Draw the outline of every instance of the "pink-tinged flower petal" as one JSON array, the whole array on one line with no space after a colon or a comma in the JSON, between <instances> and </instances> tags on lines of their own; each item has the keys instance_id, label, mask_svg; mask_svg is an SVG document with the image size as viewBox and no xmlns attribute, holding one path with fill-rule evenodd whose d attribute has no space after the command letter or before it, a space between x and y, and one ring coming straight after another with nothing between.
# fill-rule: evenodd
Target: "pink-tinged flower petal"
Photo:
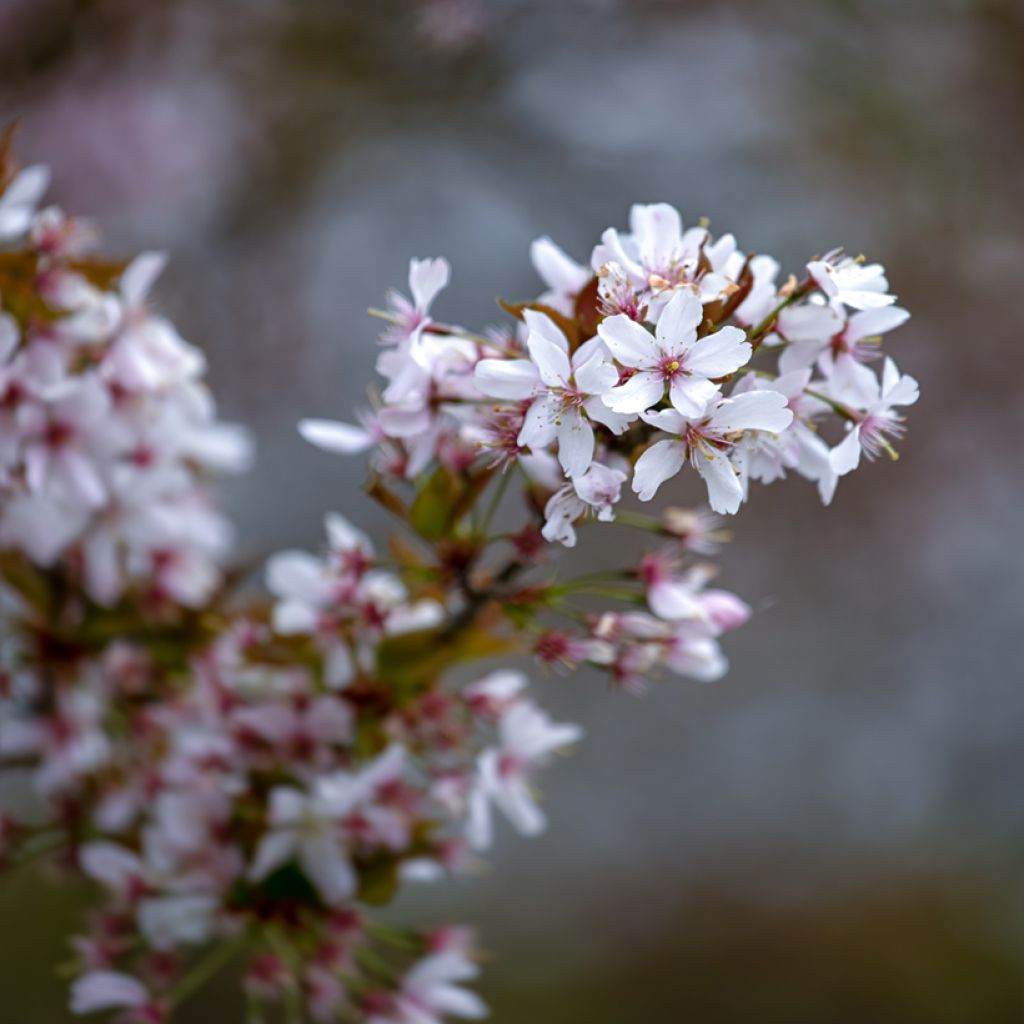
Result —
<instances>
[{"instance_id":1,"label":"pink-tinged flower petal","mask_svg":"<svg viewBox=\"0 0 1024 1024\"><path fill-rule=\"evenodd\" d=\"M687 423L687 419L674 409L667 409L654 412L646 412L641 414L641 420L668 433L681 434Z\"/></svg>"},{"instance_id":2,"label":"pink-tinged flower petal","mask_svg":"<svg viewBox=\"0 0 1024 1024\"><path fill-rule=\"evenodd\" d=\"M738 328L729 326L722 329L697 341L687 357L686 365L689 370L709 378L721 377L733 372L748 362L752 351L743 331Z\"/></svg>"},{"instance_id":3,"label":"pink-tinged flower petal","mask_svg":"<svg viewBox=\"0 0 1024 1024\"><path fill-rule=\"evenodd\" d=\"M703 306L698 296L688 288L683 288L675 293L662 312L656 328L656 336L662 343L666 350L679 354L689 349L695 338L696 330L703 320Z\"/></svg>"},{"instance_id":4,"label":"pink-tinged flower petal","mask_svg":"<svg viewBox=\"0 0 1024 1024\"><path fill-rule=\"evenodd\" d=\"M26 167L17 174L7 187L1 196L4 205L34 206L39 202L49 186L50 178L50 172L47 166L39 164Z\"/></svg>"},{"instance_id":5,"label":"pink-tinged flower petal","mask_svg":"<svg viewBox=\"0 0 1024 1024\"><path fill-rule=\"evenodd\" d=\"M265 577L268 589L276 595L305 599L315 603L323 594L323 571L320 561L312 555L306 552L295 550L276 553L269 558L266 566Z\"/></svg>"},{"instance_id":6,"label":"pink-tinged flower petal","mask_svg":"<svg viewBox=\"0 0 1024 1024\"><path fill-rule=\"evenodd\" d=\"M538 369L542 381L549 387L555 388L567 386L571 372L570 363L566 351L542 334L531 329L527 343L531 357Z\"/></svg>"},{"instance_id":7,"label":"pink-tinged flower petal","mask_svg":"<svg viewBox=\"0 0 1024 1024\"><path fill-rule=\"evenodd\" d=\"M670 399L673 406L679 413L688 419L696 419L702 416L708 404L718 393L718 386L706 379L677 376L671 380L669 389Z\"/></svg>"},{"instance_id":8,"label":"pink-tinged flower petal","mask_svg":"<svg viewBox=\"0 0 1024 1024\"><path fill-rule=\"evenodd\" d=\"M531 334L535 334L544 338L553 345L568 354L568 341L563 333L549 316L536 310L526 309L522 312L523 320Z\"/></svg>"},{"instance_id":9,"label":"pink-tinged flower petal","mask_svg":"<svg viewBox=\"0 0 1024 1024\"><path fill-rule=\"evenodd\" d=\"M298 426L298 430L303 439L321 449L346 454L352 454L365 451L373 446L374 440L371 434L361 427L341 422L317 419L303 419Z\"/></svg>"},{"instance_id":10,"label":"pink-tinged flower petal","mask_svg":"<svg viewBox=\"0 0 1024 1024\"><path fill-rule=\"evenodd\" d=\"M439 258L420 260L414 259L410 261L409 285L417 309L425 313L437 295L448 283L450 278L450 266L447 260Z\"/></svg>"},{"instance_id":11,"label":"pink-tinged flower petal","mask_svg":"<svg viewBox=\"0 0 1024 1024\"><path fill-rule=\"evenodd\" d=\"M648 367L656 365L661 355L661 350L655 339L646 329L623 313L603 320L598 329L598 334L616 360L627 367Z\"/></svg>"},{"instance_id":12,"label":"pink-tinged flower petal","mask_svg":"<svg viewBox=\"0 0 1024 1024\"><path fill-rule=\"evenodd\" d=\"M761 390L744 393L722 401L710 418L711 427L716 431L722 433L744 430L761 430L773 433L780 433L792 423L793 415L785 396L773 391Z\"/></svg>"},{"instance_id":13,"label":"pink-tinged flower petal","mask_svg":"<svg viewBox=\"0 0 1024 1024\"><path fill-rule=\"evenodd\" d=\"M627 414L642 413L660 401L664 394L664 381L661 376L653 372L641 370L628 379L625 383L608 391L602 398L605 404L615 412Z\"/></svg>"},{"instance_id":14,"label":"pink-tinged flower petal","mask_svg":"<svg viewBox=\"0 0 1024 1024\"><path fill-rule=\"evenodd\" d=\"M667 580L654 583L648 590L647 597L651 611L660 618L667 620L690 619L702 618L703 612L702 606L695 596L693 588L685 582L674 580Z\"/></svg>"},{"instance_id":15,"label":"pink-tinged flower petal","mask_svg":"<svg viewBox=\"0 0 1024 1024\"><path fill-rule=\"evenodd\" d=\"M484 359L477 364L474 371L475 384L483 394L496 398L517 401L528 399L537 393L540 377L537 367L529 360Z\"/></svg>"},{"instance_id":16,"label":"pink-tinged flower petal","mask_svg":"<svg viewBox=\"0 0 1024 1024\"><path fill-rule=\"evenodd\" d=\"M546 395L534 400L526 414L517 441L520 446L536 449L544 448L556 438L556 419L559 408L558 400L553 395Z\"/></svg>"},{"instance_id":17,"label":"pink-tinged flower petal","mask_svg":"<svg viewBox=\"0 0 1024 1024\"><path fill-rule=\"evenodd\" d=\"M673 258L680 244L682 233L682 222L678 211L670 205L665 203L643 205L639 204L632 206L630 219L631 227L637 243L641 260L647 269L665 270Z\"/></svg>"},{"instance_id":18,"label":"pink-tinged flower petal","mask_svg":"<svg viewBox=\"0 0 1024 1024\"><path fill-rule=\"evenodd\" d=\"M145 987L137 979L121 973L112 971L92 971L82 976L73 983L71 991L70 1008L74 1014L86 1014L104 1010L138 1008L144 1006L150 999Z\"/></svg>"},{"instance_id":19,"label":"pink-tinged flower petal","mask_svg":"<svg viewBox=\"0 0 1024 1024\"><path fill-rule=\"evenodd\" d=\"M263 836L258 845L247 876L251 881L260 882L280 867L288 863L295 856L298 846L297 833L290 831L273 831Z\"/></svg>"},{"instance_id":20,"label":"pink-tinged flower petal","mask_svg":"<svg viewBox=\"0 0 1024 1024\"><path fill-rule=\"evenodd\" d=\"M136 257L123 272L120 283L120 290L125 303L131 308L136 308L141 305L151 290L157 278L162 272L167 262L167 254L159 252L146 252Z\"/></svg>"},{"instance_id":21,"label":"pink-tinged flower petal","mask_svg":"<svg viewBox=\"0 0 1024 1024\"><path fill-rule=\"evenodd\" d=\"M354 869L340 848L334 836L326 834L303 840L299 850L299 859L303 870L317 889L324 901L331 906L338 906L351 897L355 890L357 879Z\"/></svg>"},{"instance_id":22,"label":"pink-tinged flower petal","mask_svg":"<svg viewBox=\"0 0 1024 1024\"><path fill-rule=\"evenodd\" d=\"M905 375L901 376L892 358L886 358L883 369L881 392L881 399L890 406L915 404L919 397L919 386L915 378Z\"/></svg>"},{"instance_id":23,"label":"pink-tinged flower petal","mask_svg":"<svg viewBox=\"0 0 1024 1024\"><path fill-rule=\"evenodd\" d=\"M606 356L603 350L598 350L588 357L577 364L574 373L575 381L581 393L589 395L603 395L618 383L618 372Z\"/></svg>"},{"instance_id":24,"label":"pink-tinged flower petal","mask_svg":"<svg viewBox=\"0 0 1024 1024\"><path fill-rule=\"evenodd\" d=\"M564 294L572 294L580 291L591 277L589 268L579 265L548 237L544 236L533 241L530 248L531 262L548 288Z\"/></svg>"},{"instance_id":25,"label":"pink-tinged flower petal","mask_svg":"<svg viewBox=\"0 0 1024 1024\"><path fill-rule=\"evenodd\" d=\"M685 462L685 447L682 442L674 440L661 440L646 450L637 461L635 466L632 487L642 501L650 501L654 496L661 484L677 474Z\"/></svg>"},{"instance_id":26,"label":"pink-tinged flower petal","mask_svg":"<svg viewBox=\"0 0 1024 1024\"><path fill-rule=\"evenodd\" d=\"M844 333L845 339L850 342L855 342L865 338L884 334L899 327L910 318L910 313L905 309L894 306L888 306L859 312L850 318Z\"/></svg>"},{"instance_id":27,"label":"pink-tinged flower petal","mask_svg":"<svg viewBox=\"0 0 1024 1024\"><path fill-rule=\"evenodd\" d=\"M855 427L848 432L844 440L831 450L829 457L829 462L833 471L840 477L856 469L859 464L861 455L861 448L859 432L859 428Z\"/></svg>"},{"instance_id":28,"label":"pink-tinged flower petal","mask_svg":"<svg viewBox=\"0 0 1024 1024\"><path fill-rule=\"evenodd\" d=\"M710 507L716 512L726 514L735 514L738 510L743 498L742 484L732 464L724 452L716 451L710 454L701 452L697 458L696 467L707 487Z\"/></svg>"},{"instance_id":29,"label":"pink-tinged flower petal","mask_svg":"<svg viewBox=\"0 0 1024 1024\"><path fill-rule=\"evenodd\" d=\"M583 475L591 465L595 446L593 429L578 409L572 409L563 413L561 422L557 428L559 447L558 455L560 463L568 476L575 478Z\"/></svg>"}]
</instances>

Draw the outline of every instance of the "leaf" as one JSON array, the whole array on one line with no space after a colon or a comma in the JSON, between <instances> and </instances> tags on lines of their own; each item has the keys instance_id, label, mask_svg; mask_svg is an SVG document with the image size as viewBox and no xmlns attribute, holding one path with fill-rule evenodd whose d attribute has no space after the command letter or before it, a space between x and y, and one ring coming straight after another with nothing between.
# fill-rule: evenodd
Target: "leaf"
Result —
<instances>
[{"instance_id":1,"label":"leaf","mask_svg":"<svg viewBox=\"0 0 1024 1024\"><path fill-rule=\"evenodd\" d=\"M372 475L365 486L366 494L379 504L402 520L407 522L409 515L409 511L401 498L388 488L378 475Z\"/></svg>"},{"instance_id":2,"label":"leaf","mask_svg":"<svg viewBox=\"0 0 1024 1024\"><path fill-rule=\"evenodd\" d=\"M586 340L596 335L598 326L603 318L600 307L598 284L598 279L595 274L587 283L576 296L575 305L575 314L581 337Z\"/></svg>"},{"instance_id":3,"label":"leaf","mask_svg":"<svg viewBox=\"0 0 1024 1024\"><path fill-rule=\"evenodd\" d=\"M41 615L45 616L49 609L51 600L51 589L46 574L30 563L25 557L13 552L0 553L0 578L24 600L28 606Z\"/></svg>"},{"instance_id":4,"label":"leaf","mask_svg":"<svg viewBox=\"0 0 1024 1024\"><path fill-rule=\"evenodd\" d=\"M125 270L130 265L131 260L117 260L94 257L84 257L68 261L68 267L85 278L89 283L102 290L112 290L119 281Z\"/></svg>"},{"instance_id":5,"label":"leaf","mask_svg":"<svg viewBox=\"0 0 1024 1024\"><path fill-rule=\"evenodd\" d=\"M17 173L17 164L13 155L13 144L18 125L17 119L8 123L0 134L0 195L5 191Z\"/></svg>"},{"instance_id":6,"label":"leaf","mask_svg":"<svg viewBox=\"0 0 1024 1024\"><path fill-rule=\"evenodd\" d=\"M754 282L753 274L750 268L749 256L744 264L736 283L736 288L723 299L705 305L705 319L697 333L704 335L724 324L732 315L749 294Z\"/></svg>"},{"instance_id":7,"label":"leaf","mask_svg":"<svg viewBox=\"0 0 1024 1024\"><path fill-rule=\"evenodd\" d=\"M409 522L424 539L434 542L454 536L460 523L472 509L494 474L493 469L456 474L441 465L421 486L409 510Z\"/></svg>"},{"instance_id":8,"label":"leaf","mask_svg":"<svg viewBox=\"0 0 1024 1024\"><path fill-rule=\"evenodd\" d=\"M410 508L409 519L412 526L425 539L435 541L445 536L454 521L459 492L458 480L444 467L439 467L421 486Z\"/></svg>"},{"instance_id":9,"label":"leaf","mask_svg":"<svg viewBox=\"0 0 1024 1024\"><path fill-rule=\"evenodd\" d=\"M518 649L515 638L495 633L480 625L471 624L455 632L450 632L447 625L436 629L424 630L387 638L379 646L377 654L377 668L381 680L396 691L400 697L411 697L434 682L437 678L456 664L506 654Z\"/></svg>"},{"instance_id":10,"label":"leaf","mask_svg":"<svg viewBox=\"0 0 1024 1024\"><path fill-rule=\"evenodd\" d=\"M357 895L358 899L370 905L381 906L390 903L397 891L400 883L399 862L395 857L382 857L360 862L358 868L359 881Z\"/></svg>"}]
</instances>

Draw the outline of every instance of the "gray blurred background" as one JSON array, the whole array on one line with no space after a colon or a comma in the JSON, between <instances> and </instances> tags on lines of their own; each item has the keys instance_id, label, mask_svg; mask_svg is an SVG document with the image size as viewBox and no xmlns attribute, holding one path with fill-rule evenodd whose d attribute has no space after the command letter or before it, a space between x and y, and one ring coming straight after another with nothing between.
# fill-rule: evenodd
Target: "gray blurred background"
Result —
<instances>
[{"instance_id":1,"label":"gray blurred background","mask_svg":"<svg viewBox=\"0 0 1024 1024\"><path fill-rule=\"evenodd\" d=\"M376 327L364 314L390 284L403 284L409 256L447 255L455 270L438 312L476 326L500 320L492 298L536 295L526 247L545 232L583 259L605 225L625 225L629 202L667 200L798 272L807 258L839 244L883 261L912 322L892 337L889 351L923 384L899 465L875 464L844 480L829 511L801 481L760 490L737 522L721 579L756 605L756 619L728 641L732 674L711 688L677 681L636 702L589 677L538 679L542 700L587 727L587 741L546 779L551 832L532 843L504 833L488 874L408 895L408 913L477 923L493 958L482 986L499 1022L611 1024L644 1020L808 1024L1015 1022L1024 1020L1024 674L1021 665L1024 344L1018 327L1024 231L1024 5L1018 0L802 0L727 3L492 0L0 0L0 116L22 115L21 154L53 165L61 205L100 219L113 253L163 247L173 256L158 298L186 336L206 348L224 413L253 427L260 449L259 469L228 492L246 556L318 541L322 511L338 507L379 536L385 525L358 490L364 466L311 450L294 433L300 415L349 417L372 377ZM64 986L52 973L79 908L63 890L25 873L0 883L0 1023L64 1022ZM239 1019L230 986L194 1000L190 1024Z\"/></svg>"}]
</instances>

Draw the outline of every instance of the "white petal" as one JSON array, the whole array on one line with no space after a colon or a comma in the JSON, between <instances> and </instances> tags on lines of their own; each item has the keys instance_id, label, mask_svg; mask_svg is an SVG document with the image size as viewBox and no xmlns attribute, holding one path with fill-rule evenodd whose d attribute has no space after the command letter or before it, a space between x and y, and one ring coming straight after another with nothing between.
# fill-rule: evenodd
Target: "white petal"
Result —
<instances>
[{"instance_id":1,"label":"white petal","mask_svg":"<svg viewBox=\"0 0 1024 1024\"><path fill-rule=\"evenodd\" d=\"M297 846L296 832L290 831L273 831L268 833L260 840L248 873L249 880L257 882L261 881L277 869L293 859Z\"/></svg>"},{"instance_id":2,"label":"white petal","mask_svg":"<svg viewBox=\"0 0 1024 1024\"><path fill-rule=\"evenodd\" d=\"M666 203L644 205L635 205L631 210L631 225L640 253L641 259L647 269L665 270L680 244L682 232L682 223L678 210Z\"/></svg>"},{"instance_id":3,"label":"white petal","mask_svg":"<svg viewBox=\"0 0 1024 1024\"><path fill-rule=\"evenodd\" d=\"M677 474L685 461L685 447L681 442L673 440L664 440L656 443L642 454L635 465L632 487L642 501L648 501L654 496L661 484Z\"/></svg>"},{"instance_id":4,"label":"white petal","mask_svg":"<svg viewBox=\"0 0 1024 1024\"><path fill-rule=\"evenodd\" d=\"M701 378L688 378L678 376L672 379L669 390L671 403L680 414L688 419L697 419L703 415L708 404L718 393L718 387L709 380Z\"/></svg>"},{"instance_id":5,"label":"white petal","mask_svg":"<svg viewBox=\"0 0 1024 1024\"><path fill-rule=\"evenodd\" d=\"M710 508L717 513L734 514L739 508L743 495L742 485L731 463L725 453L717 451L710 455L699 454L696 468L707 485Z\"/></svg>"},{"instance_id":6,"label":"white petal","mask_svg":"<svg viewBox=\"0 0 1024 1024\"><path fill-rule=\"evenodd\" d=\"M666 409L658 411L642 413L641 417L644 421L668 433L681 434L686 426L687 419L674 409Z\"/></svg>"},{"instance_id":7,"label":"white petal","mask_svg":"<svg viewBox=\"0 0 1024 1024\"><path fill-rule=\"evenodd\" d=\"M580 477L591 465L595 448L593 429L579 410L569 410L563 414L562 420L557 429L559 445L559 461L569 477Z\"/></svg>"},{"instance_id":8,"label":"white petal","mask_svg":"<svg viewBox=\"0 0 1024 1024\"><path fill-rule=\"evenodd\" d=\"M647 367L655 365L660 357L661 350L653 336L642 326L624 314L619 314L602 321L598 328L598 334L616 360L628 367Z\"/></svg>"},{"instance_id":9,"label":"white petal","mask_svg":"<svg viewBox=\"0 0 1024 1024\"><path fill-rule=\"evenodd\" d=\"M147 989L137 979L118 972L97 970L85 974L74 982L71 989L70 1008L74 1014L87 1014L102 1010L143 1007L149 1000Z\"/></svg>"},{"instance_id":10,"label":"white petal","mask_svg":"<svg viewBox=\"0 0 1024 1024\"><path fill-rule=\"evenodd\" d=\"M450 266L444 258L434 258L432 259L418 260L414 259L410 261L409 285L417 309L423 312L427 311L439 292L448 284L450 277Z\"/></svg>"},{"instance_id":11,"label":"white petal","mask_svg":"<svg viewBox=\"0 0 1024 1024\"><path fill-rule=\"evenodd\" d=\"M340 422L318 419L303 419L298 426L299 434L308 442L324 450L349 454L358 453L371 448L374 442L370 433L361 427Z\"/></svg>"},{"instance_id":12,"label":"white petal","mask_svg":"<svg viewBox=\"0 0 1024 1024\"><path fill-rule=\"evenodd\" d=\"M541 380L549 387L565 387L568 383L571 372L569 360L565 350L542 334L531 329L527 343L532 360L538 369Z\"/></svg>"},{"instance_id":13,"label":"white petal","mask_svg":"<svg viewBox=\"0 0 1024 1024\"><path fill-rule=\"evenodd\" d=\"M662 312L656 330L657 338L674 352L688 347L695 337L696 330L703 320L703 306L698 296L688 288L683 288L675 293Z\"/></svg>"},{"instance_id":14,"label":"white petal","mask_svg":"<svg viewBox=\"0 0 1024 1024\"><path fill-rule=\"evenodd\" d=\"M568 354L568 342L565 336L550 317L545 314L535 310L525 309L522 315L529 332L543 337L553 345Z\"/></svg>"},{"instance_id":15,"label":"white petal","mask_svg":"<svg viewBox=\"0 0 1024 1024\"><path fill-rule=\"evenodd\" d=\"M744 430L762 430L779 434L791 424L793 417L786 398L777 392L765 390L744 393L722 401L710 418L713 429L723 433Z\"/></svg>"},{"instance_id":16,"label":"white petal","mask_svg":"<svg viewBox=\"0 0 1024 1024\"><path fill-rule=\"evenodd\" d=\"M322 566L318 559L306 552L295 550L279 552L271 556L267 563L265 577L267 586L275 595L304 598L310 600L315 600L320 596L323 577Z\"/></svg>"},{"instance_id":17,"label":"white petal","mask_svg":"<svg viewBox=\"0 0 1024 1024\"><path fill-rule=\"evenodd\" d=\"M664 394L664 381L659 375L652 372L641 370L636 373L623 384L613 388L601 397L604 404L615 412L626 414L642 413L659 402Z\"/></svg>"},{"instance_id":18,"label":"white petal","mask_svg":"<svg viewBox=\"0 0 1024 1024\"><path fill-rule=\"evenodd\" d=\"M853 342L869 337L880 335L897 328L907 321L910 317L910 313L906 310L895 306L888 306L856 313L849 321L844 333L847 340Z\"/></svg>"},{"instance_id":19,"label":"white petal","mask_svg":"<svg viewBox=\"0 0 1024 1024\"><path fill-rule=\"evenodd\" d=\"M710 378L720 377L733 372L748 362L751 356L751 348L743 331L738 328L729 326L698 340L687 356L686 367L694 372Z\"/></svg>"},{"instance_id":20,"label":"white petal","mask_svg":"<svg viewBox=\"0 0 1024 1024\"><path fill-rule=\"evenodd\" d=\"M543 449L554 440L556 435L556 419L560 405L558 399L549 394L536 399L528 409L521 429L517 439L519 445L533 449Z\"/></svg>"},{"instance_id":21,"label":"white petal","mask_svg":"<svg viewBox=\"0 0 1024 1024\"><path fill-rule=\"evenodd\" d=\"M574 374L577 387L584 394L601 396L617 384L619 376L618 372L602 351L597 351L588 358L579 363L574 359L575 370Z\"/></svg>"},{"instance_id":22,"label":"white petal","mask_svg":"<svg viewBox=\"0 0 1024 1024\"><path fill-rule=\"evenodd\" d=\"M316 887L324 901L331 906L336 906L344 902L354 893L356 885L355 871L333 836L325 834L305 841L300 848L299 859L304 871Z\"/></svg>"},{"instance_id":23,"label":"white petal","mask_svg":"<svg viewBox=\"0 0 1024 1024\"><path fill-rule=\"evenodd\" d=\"M570 294L580 291L591 277L590 269L579 265L548 237L544 236L535 240L530 247L531 262L541 278L548 287L561 293Z\"/></svg>"},{"instance_id":24,"label":"white petal","mask_svg":"<svg viewBox=\"0 0 1024 1024\"><path fill-rule=\"evenodd\" d=\"M845 475L857 468L861 455L861 447L859 433L859 428L855 427L849 431L843 441L830 451L829 460L832 469L839 476Z\"/></svg>"},{"instance_id":25,"label":"white petal","mask_svg":"<svg viewBox=\"0 0 1024 1024\"><path fill-rule=\"evenodd\" d=\"M337 551L348 551L357 549L368 554L372 553L373 547L369 539L365 533L354 526L350 521L340 514L335 512L330 512L325 515L325 530L331 547Z\"/></svg>"},{"instance_id":26,"label":"white petal","mask_svg":"<svg viewBox=\"0 0 1024 1024\"><path fill-rule=\"evenodd\" d=\"M136 257L123 272L120 283L120 291L127 305L132 308L140 306L150 291L155 281L166 265L167 257L165 253L155 252L145 252Z\"/></svg>"},{"instance_id":27,"label":"white petal","mask_svg":"<svg viewBox=\"0 0 1024 1024\"><path fill-rule=\"evenodd\" d=\"M483 394L498 398L516 401L527 399L535 394L538 388L539 374L536 366L529 360L521 359L517 360L483 359L475 366L474 377L476 385Z\"/></svg>"}]
</instances>

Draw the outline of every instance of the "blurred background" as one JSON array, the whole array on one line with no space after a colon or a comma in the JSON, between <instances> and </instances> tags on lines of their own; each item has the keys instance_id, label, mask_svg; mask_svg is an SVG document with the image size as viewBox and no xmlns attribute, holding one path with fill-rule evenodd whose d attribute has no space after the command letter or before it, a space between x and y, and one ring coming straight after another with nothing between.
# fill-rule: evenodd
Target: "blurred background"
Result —
<instances>
[{"instance_id":1,"label":"blurred background","mask_svg":"<svg viewBox=\"0 0 1024 1024\"><path fill-rule=\"evenodd\" d=\"M363 465L309 449L293 429L300 415L349 418L371 379L377 326L364 315L390 284L403 285L409 256L447 255L455 271L438 313L477 326L501 320L493 297L525 298L541 290L526 259L529 240L546 232L583 260L605 225L625 225L630 202L667 200L799 272L807 258L839 244L883 261L912 322L890 338L889 352L923 384L899 465L877 463L844 480L831 510L801 481L758 491L723 558L723 583L751 600L759 614L727 643L733 671L714 687L673 681L637 702L588 677L540 679L543 702L587 727L587 742L545 779L551 831L533 843L504 834L488 874L408 895L406 913L476 923L493 958L481 986L499 1024L614 1024L643 1020L807 1024L999 1024L1024 1020L1024 671L1021 666L1024 351L1019 324L1024 247L1024 5L1018 0L737 0L731 3L621 0L0 0L0 117L22 116L21 156L53 165L56 201L99 220L114 254L161 247L173 257L158 299L187 337L206 348L224 414L255 430L259 469L228 492L246 557L318 541L322 511L337 507L381 537L386 526L360 492ZM65 989L53 971L81 906L62 889L25 872L0 884L0 1023L64 1022ZM228 987L194 1000L189 1024L240 1019Z\"/></svg>"}]
</instances>

